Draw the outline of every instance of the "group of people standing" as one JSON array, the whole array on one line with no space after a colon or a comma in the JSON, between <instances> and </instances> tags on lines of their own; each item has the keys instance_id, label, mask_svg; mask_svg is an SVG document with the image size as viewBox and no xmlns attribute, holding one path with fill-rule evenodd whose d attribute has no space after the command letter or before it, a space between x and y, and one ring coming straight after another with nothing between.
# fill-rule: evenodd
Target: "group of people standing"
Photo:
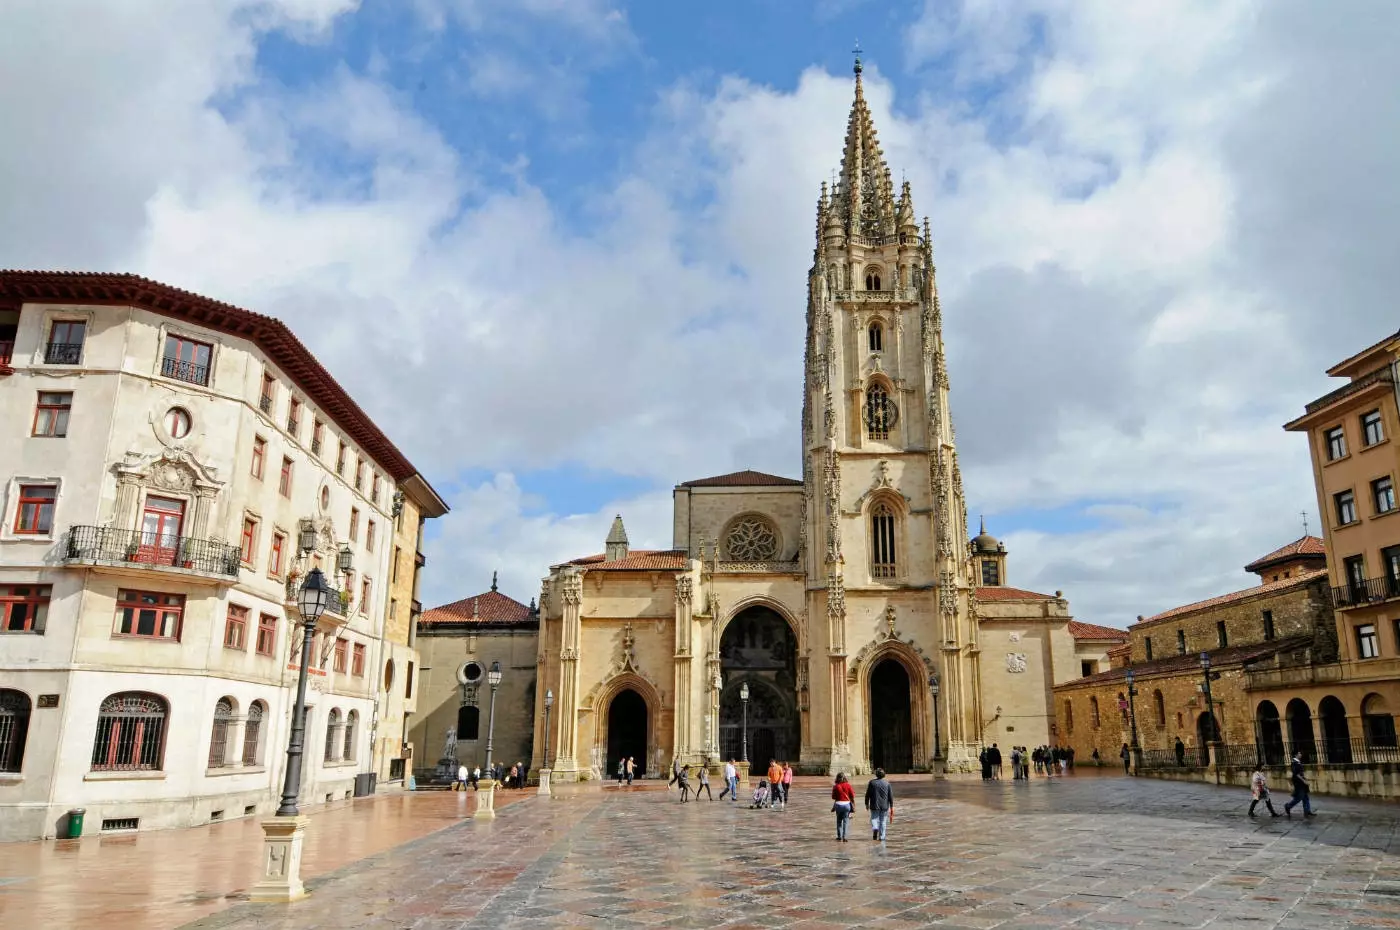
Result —
<instances>
[{"instance_id":1,"label":"group of people standing","mask_svg":"<svg viewBox=\"0 0 1400 930\"><path fill-rule=\"evenodd\" d=\"M1073 748L1041 746L1032 750L1025 746L1013 746L1009 754L1014 780L1029 780L1033 765L1035 773L1051 777L1057 774L1066 775L1073 766L1074 754ZM983 747L978 756L983 780L1001 780L1003 771L1004 758L998 744L994 743L989 747Z\"/></svg>"},{"instance_id":2,"label":"group of people standing","mask_svg":"<svg viewBox=\"0 0 1400 930\"><path fill-rule=\"evenodd\" d=\"M517 762L507 770L502 763L493 764L487 771L486 775L502 787L520 789L525 787L528 771L523 762ZM482 778L482 769L478 766L469 769L465 763L459 765L451 789L455 791L471 789L476 791Z\"/></svg>"}]
</instances>

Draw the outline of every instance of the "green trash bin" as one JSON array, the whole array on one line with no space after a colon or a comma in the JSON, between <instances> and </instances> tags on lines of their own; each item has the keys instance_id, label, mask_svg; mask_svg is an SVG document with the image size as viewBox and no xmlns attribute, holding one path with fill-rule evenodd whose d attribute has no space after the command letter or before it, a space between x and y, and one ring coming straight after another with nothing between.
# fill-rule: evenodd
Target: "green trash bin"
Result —
<instances>
[{"instance_id":1,"label":"green trash bin","mask_svg":"<svg viewBox=\"0 0 1400 930\"><path fill-rule=\"evenodd\" d=\"M85 813L85 809L73 809L68 812L67 823L67 838L73 839L80 838L83 832Z\"/></svg>"}]
</instances>

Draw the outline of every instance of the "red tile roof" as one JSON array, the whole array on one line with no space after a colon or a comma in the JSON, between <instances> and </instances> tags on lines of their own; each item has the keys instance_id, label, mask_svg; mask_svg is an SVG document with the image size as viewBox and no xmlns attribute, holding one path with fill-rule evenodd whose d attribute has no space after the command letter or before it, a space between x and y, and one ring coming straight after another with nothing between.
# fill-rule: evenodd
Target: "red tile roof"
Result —
<instances>
[{"instance_id":1,"label":"red tile roof","mask_svg":"<svg viewBox=\"0 0 1400 930\"><path fill-rule=\"evenodd\" d=\"M1143 619L1133 626L1151 623L1247 599L1260 595L1280 593L1295 587L1301 587L1317 579L1326 575L1326 569L1321 569L1274 582L1270 582L1178 607Z\"/></svg>"},{"instance_id":2,"label":"red tile roof","mask_svg":"<svg viewBox=\"0 0 1400 930\"><path fill-rule=\"evenodd\" d=\"M733 487L756 486L802 486L803 481L749 470L745 470L727 474L683 482L681 487Z\"/></svg>"},{"instance_id":3,"label":"red tile roof","mask_svg":"<svg viewBox=\"0 0 1400 930\"><path fill-rule=\"evenodd\" d=\"M566 564L578 566L590 571L664 570L670 571L683 570L687 567L688 553L684 550L632 550L625 558L612 561L605 561L605 555L599 554L572 560Z\"/></svg>"},{"instance_id":4,"label":"red tile roof","mask_svg":"<svg viewBox=\"0 0 1400 930\"><path fill-rule=\"evenodd\" d=\"M1012 587L998 586L976 587L976 594L979 601L1046 600L1054 600L1056 596L1042 594Z\"/></svg>"},{"instance_id":5,"label":"red tile roof","mask_svg":"<svg viewBox=\"0 0 1400 930\"><path fill-rule=\"evenodd\" d=\"M1245 571L1253 573L1276 563L1312 558L1325 559L1326 554L1323 539L1314 536L1307 535L1245 565Z\"/></svg>"},{"instance_id":6,"label":"red tile roof","mask_svg":"<svg viewBox=\"0 0 1400 930\"><path fill-rule=\"evenodd\" d=\"M532 619L529 607L497 591L489 592L466 598L428 610L418 619L421 626L448 623L509 624L521 623Z\"/></svg>"},{"instance_id":7,"label":"red tile roof","mask_svg":"<svg viewBox=\"0 0 1400 930\"><path fill-rule=\"evenodd\" d=\"M1127 631L1071 620L1068 625L1068 630L1075 639L1098 640L1110 640L1122 643L1127 642L1128 638Z\"/></svg>"},{"instance_id":8,"label":"red tile roof","mask_svg":"<svg viewBox=\"0 0 1400 930\"><path fill-rule=\"evenodd\" d=\"M252 341L375 461L387 470L397 482L418 474L413 466L282 321L136 275L108 273L0 270L0 306L42 301L80 304L133 306Z\"/></svg>"},{"instance_id":9,"label":"red tile roof","mask_svg":"<svg viewBox=\"0 0 1400 930\"><path fill-rule=\"evenodd\" d=\"M1177 655L1142 663L1135 663L1130 666L1111 669L1054 686L1058 689L1062 687L1104 683L1125 678L1127 669L1131 668L1137 679L1152 675L1190 673L1198 678L1201 674L1199 653ZM1209 652L1213 669L1247 663L1279 653L1287 653L1312 642L1311 634L1285 639L1218 649Z\"/></svg>"}]
</instances>

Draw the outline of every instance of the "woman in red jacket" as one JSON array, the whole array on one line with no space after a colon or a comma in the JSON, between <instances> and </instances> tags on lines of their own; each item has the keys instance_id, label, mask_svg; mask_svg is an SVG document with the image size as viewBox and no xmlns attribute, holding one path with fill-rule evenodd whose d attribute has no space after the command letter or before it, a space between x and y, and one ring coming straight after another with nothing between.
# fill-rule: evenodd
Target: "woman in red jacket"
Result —
<instances>
[{"instance_id":1,"label":"woman in red jacket","mask_svg":"<svg viewBox=\"0 0 1400 930\"><path fill-rule=\"evenodd\" d=\"M848 829L854 801L854 790L844 773L838 773L832 791L833 806L832 810L836 815L837 840L843 842L848 841Z\"/></svg>"}]
</instances>

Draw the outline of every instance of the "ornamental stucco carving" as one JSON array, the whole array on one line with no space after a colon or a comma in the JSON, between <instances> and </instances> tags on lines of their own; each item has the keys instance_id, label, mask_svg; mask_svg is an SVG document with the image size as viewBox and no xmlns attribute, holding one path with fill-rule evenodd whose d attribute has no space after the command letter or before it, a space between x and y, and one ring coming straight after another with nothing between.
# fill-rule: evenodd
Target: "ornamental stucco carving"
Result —
<instances>
[{"instance_id":1,"label":"ornamental stucco carving","mask_svg":"<svg viewBox=\"0 0 1400 930\"><path fill-rule=\"evenodd\" d=\"M688 575L681 575L676 578L675 596L677 604L691 604L693 596L693 579Z\"/></svg>"},{"instance_id":2,"label":"ornamental stucco carving","mask_svg":"<svg viewBox=\"0 0 1400 930\"><path fill-rule=\"evenodd\" d=\"M563 600L566 605L577 605L581 603L583 592L582 576L577 573L570 573L563 578L562 589Z\"/></svg>"},{"instance_id":3,"label":"ornamental stucco carving","mask_svg":"<svg viewBox=\"0 0 1400 930\"><path fill-rule=\"evenodd\" d=\"M1006 664L1008 673L1024 673L1027 669L1027 661L1024 653L1008 653L1006 656Z\"/></svg>"}]
</instances>

